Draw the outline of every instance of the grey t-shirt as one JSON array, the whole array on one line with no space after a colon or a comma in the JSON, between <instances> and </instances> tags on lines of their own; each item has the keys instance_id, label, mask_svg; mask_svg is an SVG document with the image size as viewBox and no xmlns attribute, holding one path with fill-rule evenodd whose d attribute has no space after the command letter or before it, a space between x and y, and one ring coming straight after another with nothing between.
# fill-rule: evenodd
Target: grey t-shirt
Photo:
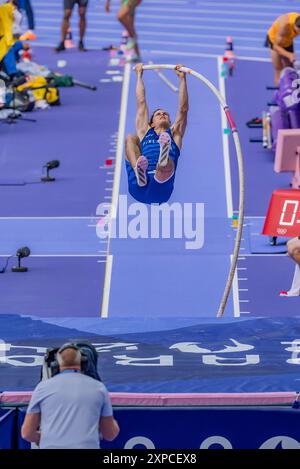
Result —
<instances>
[{"instance_id":1,"label":"grey t-shirt","mask_svg":"<svg viewBox=\"0 0 300 469\"><path fill-rule=\"evenodd\" d=\"M112 416L113 414L111 403L106 387L100 382L81 373L68 370L38 384L32 395L27 411L27 413L41 413L41 432L40 449L95 449L99 448L99 420L101 416Z\"/></svg>"}]
</instances>

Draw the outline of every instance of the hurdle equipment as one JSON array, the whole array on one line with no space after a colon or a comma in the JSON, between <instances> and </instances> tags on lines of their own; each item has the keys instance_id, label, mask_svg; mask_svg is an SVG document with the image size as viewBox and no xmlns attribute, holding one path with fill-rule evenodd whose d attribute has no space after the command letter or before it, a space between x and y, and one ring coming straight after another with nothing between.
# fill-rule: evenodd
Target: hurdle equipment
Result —
<instances>
[{"instance_id":1,"label":"hurdle equipment","mask_svg":"<svg viewBox=\"0 0 300 469\"><path fill-rule=\"evenodd\" d=\"M238 132L231 112L224 98L217 88L203 75L187 67L182 66L179 70L180 71L193 76L198 79L210 89L219 102L227 118L229 126L231 130L236 151L239 177L239 208L238 210L239 214L237 230L231 264L226 284L217 314L218 318L223 316L231 289L236 269L241 242L244 218L244 190L245 186L244 179L244 168L242 151ZM170 64L152 64L150 65L143 65L143 70L167 69L176 70L176 65Z\"/></svg>"}]
</instances>

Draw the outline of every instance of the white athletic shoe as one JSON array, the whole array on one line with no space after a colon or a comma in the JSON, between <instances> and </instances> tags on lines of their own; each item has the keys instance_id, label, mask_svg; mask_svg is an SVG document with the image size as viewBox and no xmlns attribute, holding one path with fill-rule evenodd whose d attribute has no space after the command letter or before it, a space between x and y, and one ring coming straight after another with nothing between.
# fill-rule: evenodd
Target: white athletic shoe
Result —
<instances>
[{"instance_id":1,"label":"white athletic shoe","mask_svg":"<svg viewBox=\"0 0 300 469\"><path fill-rule=\"evenodd\" d=\"M292 297L299 296L299 292L297 293L298 292L285 291L281 291L279 294L279 296L288 297Z\"/></svg>"},{"instance_id":2,"label":"white athletic shoe","mask_svg":"<svg viewBox=\"0 0 300 469\"><path fill-rule=\"evenodd\" d=\"M141 155L138 159L136 165L134 169L135 175L136 173L137 182L140 187L143 187L147 185L147 174L148 160L145 156Z\"/></svg>"},{"instance_id":3,"label":"white athletic shoe","mask_svg":"<svg viewBox=\"0 0 300 469\"><path fill-rule=\"evenodd\" d=\"M136 44L136 39L132 37L128 37L127 44L126 42L125 48L128 50L130 50L134 48Z\"/></svg>"},{"instance_id":4,"label":"white athletic shoe","mask_svg":"<svg viewBox=\"0 0 300 469\"><path fill-rule=\"evenodd\" d=\"M160 145L160 153L158 161L157 166L164 167L167 165L169 158L169 154L171 142L171 138L169 134L166 132L162 132L160 135L158 140Z\"/></svg>"}]
</instances>

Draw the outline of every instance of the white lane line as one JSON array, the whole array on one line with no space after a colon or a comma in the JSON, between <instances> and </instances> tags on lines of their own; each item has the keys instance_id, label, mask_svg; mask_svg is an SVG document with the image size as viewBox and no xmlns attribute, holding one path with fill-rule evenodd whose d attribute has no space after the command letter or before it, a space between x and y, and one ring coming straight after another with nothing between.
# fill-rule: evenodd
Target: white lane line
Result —
<instances>
[{"instance_id":1,"label":"white lane line","mask_svg":"<svg viewBox=\"0 0 300 469\"><path fill-rule=\"evenodd\" d=\"M234 312L234 317L240 317L240 304L239 295L238 280L237 271L235 271L235 272L232 285L233 300ZM230 257L230 261L232 262L233 256L232 254Z\"/></svg>"},{"instance_id":2,"label":"white lane line","mask_svg":"<svg viewBox=\"0 0 300 469\"><path fill-rule=\"evenodd\" d=\"M211 11L212 17L206 16L202 16L198 17L192 13L191 16L186 16L182 15L178 18L179 15L174 15L170 14L173 11L169 9L166 10L169 14L165 15L157 13L157 9L154 10L156 14L142 13L138 15L139 19L150 19L164 21L177 20L177 22L180 17L181 22L184 21L186 22L191 21L204 22L204 24L207 22L220 23L225 24L229 23L248 24L259 24L270 25L270 20L249 19L237 18L224 18L223 15L219 17L215 15L213 11ZM44 10L43 13L50 16L51 20L62 18L60 14L56 14L56 11L50 10ZM101 19L102 17L105 22L107 17L105 12L103 13L94 14L94 18ZM95 21L91 18L88 22L95 23ZM186 13L186 9L182 12ZM217 25L215 29L218 29Z\"/></svg>"},{"instance_id":3,"label":"white lane line","mask_svg":"<svg viewBox=\"0 0 300 469\"><path fill-rule=\"evenodd\" d=\"M249 300L240 300L240 303L248 303L251 301Z\"/></svg>"},{"instance_id":4,"label":"white lane line","mask_svg":"<svg viewBox=\"0 0 300 469\"><path fill-rule=\"evenodd\" d=\"M216 31L216 26L202 25L194 25L183 23L170 23L170 18L168 17L169 22L158 22L160 21L152 22L139 22L139 28L148 27L152 29L163 29L165 32L167 29L184 30L198 30L202 31L207 30ZM228 33L229 28L232 35L236 31L245 33L248 32L261 33L263 38L266 33L266 28L250 28L231 26L217 26L218 31L223 31ZM116 24L114 20L110 21L106 20L97 20L91 19L88 24L92 24L101 26L101 33L103 33L103 25L114 25ZM43 37L43 30L57 30L57 25L54 26L48 26L50 27L43 26L41 27L39 36ZM40 20L49 23L53 23L52 19L44 18ZM119 37L119 33L116 32L116 37ZM100 27L98 31L98 29L94 32L100 32ZM99 37L95 38L99 43ZM101 35L101 40L105 39ZM39 31L38 27L37 29L38 33Z\"/></svg>"},{"instance_id":5,"label":"white lane line","mask_svg":"<svg viewBox=\"0 0 300 469\"><path fill-rule=\"evenodd\" d=\"M153 49L155 50L146 51L152 54L153 54L161 56L162 55L178 56L197 57L217 58L221 55L219 54L195 53L195 52L170 51L159 49L161 50L157 50ZM249 56L237 56L238 60L252 61L259 62L271 62L270 58L257 57Z\"/></svg>"},{"instance_id":6,"label":"white lane line","mask_svg":"<svg viewBox=\"0 0 300 469\"><path fill-rule=\"evenodd\" d=\"M215 53L188 52L184 51L176 52L160 49L159 50L153 49L155 50L142 49L142 53L149 53L157 55L170 55L178 57L178 56L197 57L217 58L221 54ZM260 62L271 62L270 58L263 57L247 56L238 56L237 58L240 60ZM42 47L52 47L54 43L45 41L35 41L35 45ZM97 45L89 46L89 50L99 50L99 46L98 44L99 38L97 38Z\"/></svg>"},{"instance_id":7,"label":"white lane line","mask_svg":"<svg viewBox=\"0 0 300 469\"><path fill-rule=\"evenodd\" d=\"M191 48L208 49L213 49L223 52L224 48L224 44L219 42L220 43L201 43L197 41L195 42L173 41L146 39L140 39L139 44L142 48L150 45L163 47L166 46L174 46L174 48L181 47ZM266 52L266 48L265 50L262 44L260 47L252 46L245 46L239 45L235 47L239 51L257 51ZM101 39L102 41L113 42L115 38L111 36L103 36L102 32ZM97 41L99 37L95 36L89 36L89 41ZM108 82L112 81L108 78L100 80L104 82ZM112 141L110 145L115 145ZM264 41L261 39L261 43ZM223 40L224 43L224 37Z\"/></svg>"},{"instance_id":8,"label":"white lane line","mask_svg":"<svg viewBox=\"0 0 300 469\"><path fill-rule=\"evenodd\" d=\"M269 11L265 12L259 11L260 12L252 11L254 12L244 11L240 11L237 7L235 10L223 9L218 9L211 5L214 9L192 8L187 7L183 8L177 8L173 6L163 7L147 7L147 12L151 11L155 11L160 18L160 12L168 12L176 17L178 16L178 13L182 13L194 15L198 13L201 15L205 14L218 15L219 17L223 17L225 21L231 21L231 19L224 18L224 14L225 15L236 16L243 17L241 16L254 17L266 17L270 18L270 21L274 20L274 11ZM147 15L139 15L139 17L144 17ZM226 1L226 8L228 5ZM201 16L199 19L203 18ZM222 6L224 7L224 3Z\"/></svg>"},{"instance_id":9,"label":"white lane line","mask_svg":"<svg viewBox=\"0 0 300 469\"><path fill-rule=\"evenodd\" d=\"M210 34L202 34L182 32L175 31L177 32L167 31L169 32L160 31L159 34L160 37L166 37L170 38L173 36L177 38L181 38L181 37L185 39L189 38L200 39L214 39L221 40L223 45L224 39L224 35ZM236 45L239 41L256 42L262 43L262 37L244 36L234 35L234 42ZM119 28L101 28L102 35L108 34L112 34L118 37L120 32ZM142 35L143 37L148 36L153 37L153 31L149 31L143 30ZM89 28L89 33L99 33L99 28ZM57 30L57 27L52 26L50 27L45 26L43 29L48 30ZM220 45L217 42L216 45ZM116 72L120 73L121 72L115 71Z\"/></svg>"},{"instance_id":10,"label":"white lane line","mask_svg":"<svg viewBox=\"0 0 300 469\"><path fill-rule=\"evenodd\" d=\"M105 277L103 293L102 308L101 314L101 318L107 318L108 316L109 301L110 293L110 287L112 271L113 258L112 254L107 256L106 264Z\"/></svg>"},{"instance_id":11,"label":"white lane line","mask_svg":"<svg viewBox=\"0 0 300 469\"><path fill-rule=\"evenodd\" d=\"M227 119L225 113L220 105L221 119L221 127L223 150L224 171L225 179L226 202L227 210L227 217L232 219L233 213L232 190L231 180L230 165L229 147L229 143L228 134L225 134L224 131L228 126ZM238 282L237 271L235 271L234 277L232 285L233 302L234 308L234 317L239 317L240 315ZM221 75L222 61L222 57L217 57L217 63L219 86L219 90L226 103L226 99L225 80ZM230 258L231 264L233 256L231 254Z\"/></svg>"},{"instance_id":12,"label":"white lane line","mask_svg":"<svg viewBox=\"0 0 300 469\"><path fill-rule=\"evenodd\" d=\"M274 2L268 5L264 3L263 4L255 2L249 3L243 3L227 2L226 0L226 6L236 8L240 8L271 9L286 9L288 4L274 4ZM50 5L49 0L45 2L39 0L38 6L34 5L35 10L41 10L41 11L45 8L51 8L51 7L57 11L57 7L61 8L61 2L56 2L52 0ZM206 7L211 7L214 9L217 7L224 7L224 2L216 2L212 0L208 2L209 1L204 1L198 0L198 5ZM185 12L189 8L190 0L182 1L184 0L172 0L171 4L172 6L177 5L182 6ZM162 4L161 0L147 0L147 4L143 4L144 10L145 12L148 6L154 5L157 10ZM119 7L115 4L111 4L111 12L116 12ZM100 6L95 5L93 13L94 15L94 11L101 11Z\"/></svg>"},{"instance_id":13,"label":"white lane line","mask_svg":"<svg viewBox=\"0 0 300 469\"><path fill-rule=\"evenodd\" d=\"M223 149L223 155L225 178L226 197L227 209L227 217L232 219L233 213L232 191L231 178L230 166L229 143L229 138L228 134L225 134L224 131L228 126L227 119L222 107L220 107L221 117L221 126ZM224 77L221 76L222 66L222 57L219 56L217 60L218 72L219 86L219 90L226 103L226 97L225 82Z\"/></svg>"},{"instance_id":14,"label":"white lane line","mask_svg":"<svg viewBox=\"0 0 300 469\"><path fill-rule=\"evenodd\" d=\"M115 220L117 216L117 208L120 185L123 156L123 152L125 137L126 118L129 90L131 64L126 64L124 68L124 77L122 91L120 114L118 133L118 141L116 154L115 169L114 181L112 193L112 199L110 217L111 215L111 222L109 223L109 227L113 226L112 220ZM112 272L113 256L109 254L110 244L110 234L109 232L107 253L108 253L104 285L103 298L101 312L101 318L108 318L109 299Z\"/></svg>"},{"instance_id":15,"label":"white lane line","mask_svg":"<svg viewBox=\"0 0 300 469\"><path fill-rule=\"evenodd\" d=\"M244 8L267 9L271 9L273 10L277 8L278 9L286 9L287 7L287 3L278 5L273 1L269 3L272 3L268 5L256 2L248 3L245 2L241 3L230 2L226 1L226 5L229 7L240 8ZM210 6L214 8L216 6L224 6L224 2L215 2L212 0L208 2L203 2L200 0L199 4L205 6ZM150 0L154 2L156 1L154 0ZM161 0L157 0L158 3Z\"/></svg>"}]
</instances>

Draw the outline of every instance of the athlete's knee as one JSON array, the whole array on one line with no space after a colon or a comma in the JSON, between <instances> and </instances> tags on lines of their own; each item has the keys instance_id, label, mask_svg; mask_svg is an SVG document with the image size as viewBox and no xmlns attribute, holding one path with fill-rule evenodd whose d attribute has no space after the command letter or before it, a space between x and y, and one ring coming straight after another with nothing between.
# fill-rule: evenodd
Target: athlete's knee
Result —
<instances>
[{"instance_id":1,"label":"athlete's knee","mask_svg":"<svg viewBox=\"0 0 300 469\"><path fill-rule=\"evenodd\" d=\"M172 165L170 165L163 168L158 167L155 172L155 179L159 182L166 182L173 176L174 172L174 164Z\"/></svg>"},{"instance_id":2,"label":"athlete's knee","mask_svg":"<svg viewBox=\"0 0 300 469\"><path fill-rule=\"evenodd\" d=\"M167 166L157 166L157 172L166 173L174 172L175 164L174 166L174 161L171 159L169 159L166 165Z\"/></svg>"},{"instance_id":3,"label":"athlete's knee","mask_svg":"<svg viewBox=\"0 0 300 469\"><path fill-rule=\"evenodd\" d=\"M125 142L127 144L132 143L139 144L140 142L140 141L137 135L132 134L128 134L126 137Z\"/></svg>"},{"instance_id":4,"label":"athlete's knee","mask_svg":"<svg viewBox=\"0 0 300 469\"><path fill-rule=\"evenodd\" d=\"M300 240L297 238L293 238L287 242L288 253L293 259L296 257L298 258L300 254Z\"/></svg>"},{"instance_id":5,"label":"athlete's knee","mask_svg":"<svg viewBox=\"0 0 300 469\"><path fill-rule=\"evenodd\" d=\"M64 17L63 19L67 21L71 18L72 12L72 10L65 10L64 13Z\"/></svg>"},{"instance_id":6,"label":"athlete's knee","mask_svg":"<svg viewBox=\"0 0 300 469\"><path fill-rule=\"evenodd\" d=\"M85 20L86 16L86 8L79 8L79 16L81 20Z\"/></svg>"},{"instance_id":7,"label":"athlete's knee","mask_svg":"<svg viewBox=\"0 0 300 469\"><path fill-rule=\"evenodd\" d=\"M121 9L117 12L117 18L120 22L124 21L126 17L127 17L129 13L127 9L123 8Z\"/></svg>"}]
</instances>

